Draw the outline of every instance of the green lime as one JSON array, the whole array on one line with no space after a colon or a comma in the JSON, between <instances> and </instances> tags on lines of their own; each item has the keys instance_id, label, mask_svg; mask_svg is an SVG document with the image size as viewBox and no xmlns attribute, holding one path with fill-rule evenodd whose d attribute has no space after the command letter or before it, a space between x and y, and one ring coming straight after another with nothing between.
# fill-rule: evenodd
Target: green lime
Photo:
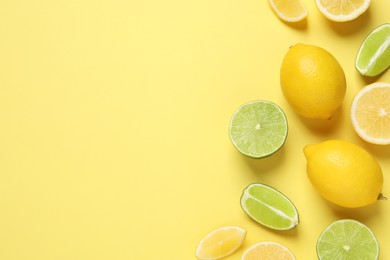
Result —
<instances>
[{"instance_id":1,"label":"green lime","mask_svg":"<svg viewBox=\"0 0 390 260\"><path fill-rule=\"evenodd\" d=\"M386 70L390 65L390 24L388 23L380 26L375 29L366 37L361 46L357 54L355 65L356 69L363 75L370 76L376 76Z\"/></svg>"},{"instance_id":2,"label":"green lime","mask_svg":"<svg viewBox=\"0 0 390 260\"><path fill-rule=\"evenodd\" d=\"M257 100L245 104L239 107L237 111L233 115L229 127L229 132L233 145L243 154L255 158L263 158L271 155L280 149L283 145L287 137L288 129L287 119L281 108L272 102L261 100Z\"/></svg>"},{"instance_id":3,"label":"green lime","mask_svg":"<svg viewBox=\"0 0 390 260\"><path fill-rule=\"evenodd\" d=\"M379 251L379 246L376 238L371 230L363 224L355 220L347 219L341 219L343 220L338 220L329 225L321 234L317 243L317 253L320 260L328 260L341 259L339 260L357 259L374 260L378 259Z\"/></svg>"},{"instance_id":4,"label":"green lime","mask_svg":"<svg viewBox=\"0 0 390 260\"><path fill-rule=\"evenodd\" d=\"M293 228L299 224L299 218L297 209L291 201L283 194L274 188L264 184L258 183L254 183L245 188L240 201L242 209L255 221L269 228L277 230L288 230Z\"/></svg>"}]
</instances>

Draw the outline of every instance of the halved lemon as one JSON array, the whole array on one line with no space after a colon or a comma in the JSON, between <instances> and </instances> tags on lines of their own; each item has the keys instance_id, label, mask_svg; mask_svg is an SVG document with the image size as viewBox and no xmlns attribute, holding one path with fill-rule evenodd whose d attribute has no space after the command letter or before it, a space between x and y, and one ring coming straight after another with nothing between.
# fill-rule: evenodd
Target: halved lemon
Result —
<instances>
[{"instance_id":1,"label":"halved lemon","mask_svg":"<svg viewBox=\"0 0 390 260\"><path fill-rule=\"evenodd\" d=\"M281 244L276 242L271 242L266 241L268 242L260 242L252 246L244 252L243 256L242 256L241 260L256 260L260 259L265 260L294 260L296 259L294 255L288 248Z\"/></svg>"},{"instance_id":2,"label":"halved lemon","mask_svg":"<svg viewBox=\"0 0 390 260\"><path fill-rule=\"evenodd\" d=\"M196 257L203 260L208 260L219 259L229 255L235 252L242 244L246 236L246 231L244 228L237 226L225 226L210 232L200 241L196 250Z\"/></svg>"},{"instance_id":3,"label":"halved lemon","mask_svg":"<svg viewBox=\"0 0 390 260\"><path fill-rule=\"evenodd\" d=\"M390 144L390 83L376 82L365 87L356 94L351 105L351 119L353 127L357 134L363 139L370 143L384 145Z\"/></svg>"},{"instance_id":4,"label":"halved lemon","mask_svg":"<svg viewBox=\"0 0 390 260\"><path fill-rule=\"evenodd\" d=\"M304 4L301 0L269 0L269 2L272 8L278 17L283 20L287 22L297 22L302 20L307 17L308 13L308 12L305 5Z\"/></svg>"},{"instance_id":5,"label":"halved lemon","mask_svg":"<svg viewBox=\"0 0 390 260\"><path fill-rule=\"evenodd\" d=\"M371 0L316 0L316 4L319 10L324 16L330 20L338 22L344 22L354 20L362 14L369 8Z\"/></svg>"}]
</instances>

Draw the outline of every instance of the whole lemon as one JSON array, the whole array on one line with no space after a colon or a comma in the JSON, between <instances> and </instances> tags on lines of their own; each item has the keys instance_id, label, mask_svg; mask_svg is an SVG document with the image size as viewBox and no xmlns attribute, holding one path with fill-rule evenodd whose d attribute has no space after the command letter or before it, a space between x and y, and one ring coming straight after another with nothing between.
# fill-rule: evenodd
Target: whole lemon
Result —
<instances>
[{"instance_id":1,"label":"whole lemon","mask_svg":"<svg viewBox=\"0 0 390 260\"><path fill-rule=\"evenodd\" d=\"M378 163L372 155L358 145L346 141L338 140L330 140L317 144L311 144L304 147L304 151L307 161L307 171L308 177L313 185L322 197L337 205L350 208L362 207L374 203L377 199L382 197L383 175L380 167Z\"/></svg>"},{"instance_id":2,"label":"whole lemon","mask_svg":"<svg viewBox=\"0 0 390 260\"><path fill-rule=\"evenodd\" d=\"M301 44L297 44L290 47L283 60L280 72L280 82L283 94L288 102L298 114L307 118L330 119L332 115L341 105L346 92L346 81L344 72L341 66L335 58L327 51L317 46Z\"/></svg>"}]
</instances>

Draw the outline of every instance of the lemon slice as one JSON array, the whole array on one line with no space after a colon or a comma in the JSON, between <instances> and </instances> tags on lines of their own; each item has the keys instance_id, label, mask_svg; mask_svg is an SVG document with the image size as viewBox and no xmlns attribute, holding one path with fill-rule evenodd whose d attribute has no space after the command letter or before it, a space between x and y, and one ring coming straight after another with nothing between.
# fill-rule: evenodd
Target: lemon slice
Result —
<instances>
[{"instance_id":1,"label":"lemon slice","mask_svg":"<svg viewBox=\"0 0 390 260\"><path fill-rule=\"evenodd\" d=\"M205 260L219 259L232 254L241 246L246 236L246 231L244 228L236 226L225 226L212 231L209 233L200 241L196 250L196 257L200 259Z\"/></svg>"},{"instance_id":2,"label":"lemon slice","mask_svg":"<svg viewBox=\"0 0 390 260\"><path fill-rule=\"evenodd\" d=\"M365 87L356 94L351 105L351 120L354 129L359 136L366 141L374 144L385 145L390 144L390 83L376 82Z\"/></svg>"},{"instance_id":3,"label":"lemon slice","mask_svg":"<svg viewBox=\"0 0 390 260\"><path fill-rule=\"evenodd\" d=\"M305 5L304 4L301 0L269 0L269 2L272 8L278 17L284 21L289 22L297 22L302 20L307 17L308 13L308 12Z\"/></svg>"},{"instance_id":4,"label":"lemon slice","mask_svg":"<svg viewBox=\"0 0 390 260\"><path fill-rule=\"evenodd\" d=\"M271 242L266 241L268 242L260 242L252 246L244 252L243 256L242 256L241 260L256 260L260 259L265 260L294 260L296 259L294 255L288 248L281 244L276 242Z\"/></svg>"},{"instance_id":5,"label":"lemon slice","mask_svg":"<svg viewBox=\"0 0 390 260\"><path fill-rule=\"evenodd\" d=\"M288 230L296 227L299 223L299 219L298 212L294 204L283 194L274 188L264 184L258 183L252 183L243 191L240 202L242 209L254 220L258 223L275 230Z\"/></svg>"},{"instance_id":6,"label":"lemon slice","mask_svg":"<svg viewBox=\"0 0 390 260\"><path fill-rule=\"evenodd\" d=\"M319 10L324 16L330 20L337 22L343 22L350 21L355 19L362 14L369 8L371 0L316 0L316 4Z\"/></svg>"},{"instance_id":7,"label":"lemon slice","mask_svg":"<svg viewBox=\"0 0 390 260\"><path fill-rule=\"evenodd\" d=\"M379 255L379 244L373 232L365 225L355 220L349 219L341 219L343 220L338 220L330 224L321 234L317 243L317 255L320 260L349 259L356 259L377 260Z\"/></svg>"},{"instance_id":8,"label":"lemon slice","mask_svg":"<svg viewBox=\"0 0 390 260\"><path fill-rule=\"evenodd\" d=\"M386 70L390 65L390 23L379 26L371 32L367 36L360 47L356 57L355 64L356 69L363 75L370 76L376 76Z\"/></svg>"}]
</instances>

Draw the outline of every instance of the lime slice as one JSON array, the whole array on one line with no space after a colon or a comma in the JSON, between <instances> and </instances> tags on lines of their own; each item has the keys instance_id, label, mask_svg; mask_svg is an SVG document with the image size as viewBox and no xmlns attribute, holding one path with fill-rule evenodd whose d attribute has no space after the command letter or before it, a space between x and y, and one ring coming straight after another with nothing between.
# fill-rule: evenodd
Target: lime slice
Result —
<instances>
[{"instance_id":1,"label":"lime slice","mask_svg":"<svg viewBox=\"0 0 390 260\"><path fill-rule=\"evenodd\" d=\"M267 185L259 183L252 183L243 192L240 203L243 210L255 221L269 228L277 230L288 230L293 228L299 224L299 218L297 209L291 201L287 197L277 190Z\"/></svg>"},{"instance_id":2,"label":"lime slice","mask_svg":"<svg viewBox=\"0 0 390 260\"><path fill-rule=\"evenodd\" d=\"M320 236L317 243L317 253L320 260L349 259L357 259L374 260L378 259L379 251L379 245L372 231L365 225L355 220L348 219L344 219L333 222L325 229Z\"/></svg>"},{"instance_id":3,"label":"lime slice","mask_svg":"<svg viewBox=\"0 0 390 260\"><path fill-rule=\"evenodd\" d=\"M375 29L366 37L361 46L357 54L355 65L356 69L363 75L370 76L376 76L386 70L390 65L390 24L388 23L380 26Z\"/></svg>"},{"instance_id":4,"label":"lime slice","mask_svg":"<svg viewBox=\"0 0 390 260\"><path fill-rule=\"evenodd\" d=\"M243 105L234 113L230 122L229 131L230 137L235 147L243 154L255 158L263 158L272 155L282 147L287 137L288 129L287 119L284 113L280 107L273 103L268 101L259 100L247 103Z\"/></svg>"}]
</instances>

